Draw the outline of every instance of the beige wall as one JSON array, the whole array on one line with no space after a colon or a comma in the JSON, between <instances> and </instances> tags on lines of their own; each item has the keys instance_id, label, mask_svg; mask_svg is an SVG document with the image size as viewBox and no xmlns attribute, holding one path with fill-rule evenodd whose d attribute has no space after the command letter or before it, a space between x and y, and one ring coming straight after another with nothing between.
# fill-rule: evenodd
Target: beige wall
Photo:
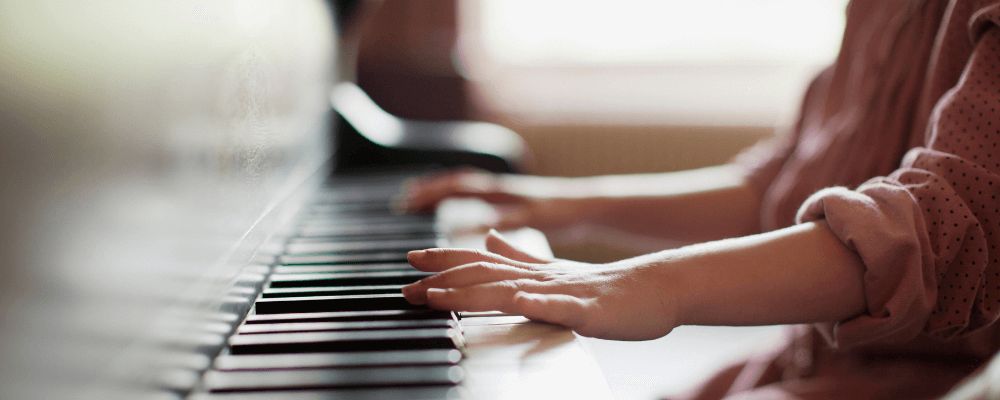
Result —
<instances>
[{"instance_id":1,"label":"beige wall","mask_svg":"<svg viewBox=\"0 0 1000 400\"><path fill-rule=\"evenodd\" d=\"M528 173L543 175L574 176L602 174L668 171L693 168L724 163L743 148L771 134L774 128L763 126L648 126L612 124L562 125L517 125L513 123L512 128L523 136L533 156L528 166Z\"/></svg>"}]
</instances>

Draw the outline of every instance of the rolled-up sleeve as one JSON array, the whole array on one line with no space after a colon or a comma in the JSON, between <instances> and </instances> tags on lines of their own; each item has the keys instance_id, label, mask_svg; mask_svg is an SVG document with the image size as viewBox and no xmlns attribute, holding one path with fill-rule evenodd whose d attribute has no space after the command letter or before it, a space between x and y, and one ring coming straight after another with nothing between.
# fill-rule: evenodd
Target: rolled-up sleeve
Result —
<instances>
[{"instance_id":1,"label":"rolled-up sleeve","mask_svg":"<svg viewBox=\"0 0 1000 400\"><path fill-rule=\"evenodd\" d=\"M847 320L817 326L835 345L846 346L884 340L903 340L922 334L949 340L995 323L1000 309L1000 139L1000 30L992 20L974 30L974 49L958 83L939 100L932 117L927 143L908 152L897 170L888 176L872 179L855 189L829 188L815 193L798 209L797 222L825 219L831 229L848 247L857 252L865 266L864 279L867 312Z\"/></svg>"}]
</instances>

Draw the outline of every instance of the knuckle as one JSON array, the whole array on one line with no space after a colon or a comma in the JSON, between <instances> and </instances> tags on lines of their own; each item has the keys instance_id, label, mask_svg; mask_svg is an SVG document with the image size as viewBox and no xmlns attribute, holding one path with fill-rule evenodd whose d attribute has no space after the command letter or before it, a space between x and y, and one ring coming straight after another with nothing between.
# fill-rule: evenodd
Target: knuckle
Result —
<instances>
[{"instance_id":1,"label":"knuckle","mask_svg":"<svg viewBox=\"0 0 1000 400\"><path fill-rule=\"evenodd\" d=\"M496 264L484 261L479 261L471 264L471 268L480 272L484 272L484 273L496 271L500 269L498 265Z\"/></svg>"},{"instance_id":2,"label":"knuckle","mask_svg":"<svg viewBox=\"0 0 1000 400\"><path fill-rule=\"evenodd\" d=\"M470 254L478 258L485 260L492 259L493 257L492 253L482 250L477 249L473 250L465 250L470 252Z\"/></svg>"},{"instance_id":3,"label":"knuckle","mask_svg":"<svg viewBox=\"0 0 1000 400\"><path fill-rule=\"evenodd\" d=\"M530 275L534 280L542 282L559 282L561 281L560 277L558 273L550 270L540 269L535 269L530 271Z\"/></svg>"},{"instance_id":4,"label":"knuckle","mask_svg":"<svg viewBox=\"0 0 1000 400\"><path fill-rule=\"evenodd\" d=\"M498 288L505 292L509 292L511 296L515 295L517 292L521 291L521 284L516 280L506 280L498 283Z\"/></svg>"},{"instance_id":5,"label":"knuckle","mask_svg":"<svg viewBox=\"0 0 1000 400\"><path fill-rule=\"evenodd\" d=\"M537 286L537 281L533 279L527 278L520 278L509 281L512 287L516 291L514 294L518 292L525 292Z\"/></svg>"}]
</instances>

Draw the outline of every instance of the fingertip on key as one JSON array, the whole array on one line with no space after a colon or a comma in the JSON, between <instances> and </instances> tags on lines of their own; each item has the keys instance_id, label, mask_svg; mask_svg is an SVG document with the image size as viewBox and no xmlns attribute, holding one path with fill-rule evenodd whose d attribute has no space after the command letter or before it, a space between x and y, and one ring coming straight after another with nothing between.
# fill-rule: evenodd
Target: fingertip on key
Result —
<instances>
[{"instance_id":1,"label":"fingertip on key","mask_svg":"<svg viewBox=\"0 0 1000 400\"><path fill-rule=\"evenodd\" d=\"M402 289L402 293L405 299L412 304L425 304L425 297L421 295L421 290L420 283L418 282L413 284L405 285Z\"/></svg>"},{"instance_id":2,"label":"fingertip on key","mask_svg":"<svg viewBox=\"0 0 1000 400\"><path fill-rule=\"evenodd\" d=\"M424 260L427 254L426 250L415 250L407 253L407 260L412 264L418 263Z\"/></svg>"}]
</instances>

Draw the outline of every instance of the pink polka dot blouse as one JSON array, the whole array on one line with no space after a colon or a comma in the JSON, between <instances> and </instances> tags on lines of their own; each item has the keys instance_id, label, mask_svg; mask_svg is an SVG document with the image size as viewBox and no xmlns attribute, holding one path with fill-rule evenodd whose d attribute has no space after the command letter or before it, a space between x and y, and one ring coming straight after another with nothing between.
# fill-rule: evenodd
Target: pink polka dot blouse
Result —
<instances>
[{"instance_id":1,"label":"pink polka dot blouse","mask_svg":"<svg viewBox=\"0 0 1000 400\"><path fill-rule=\"evenodd\" d=\"M850 6L840 56L811 83L802 102L800 116L790 134L754 147L736 159L746 167L749 181L760 191L763 200L762 229L767 230L822 218L845 244L858 253L866 266L864 279L868 311L851 319L820 326L819 332L839 348L858 346L899 346L927 351L927 339L951 339L947 345L930 345L937 352L992 354L1000 343L996 321L1000 310L1000 69L1000 2L967 0L935 1L854 1Z\"/></svg>"}]
</instances>

